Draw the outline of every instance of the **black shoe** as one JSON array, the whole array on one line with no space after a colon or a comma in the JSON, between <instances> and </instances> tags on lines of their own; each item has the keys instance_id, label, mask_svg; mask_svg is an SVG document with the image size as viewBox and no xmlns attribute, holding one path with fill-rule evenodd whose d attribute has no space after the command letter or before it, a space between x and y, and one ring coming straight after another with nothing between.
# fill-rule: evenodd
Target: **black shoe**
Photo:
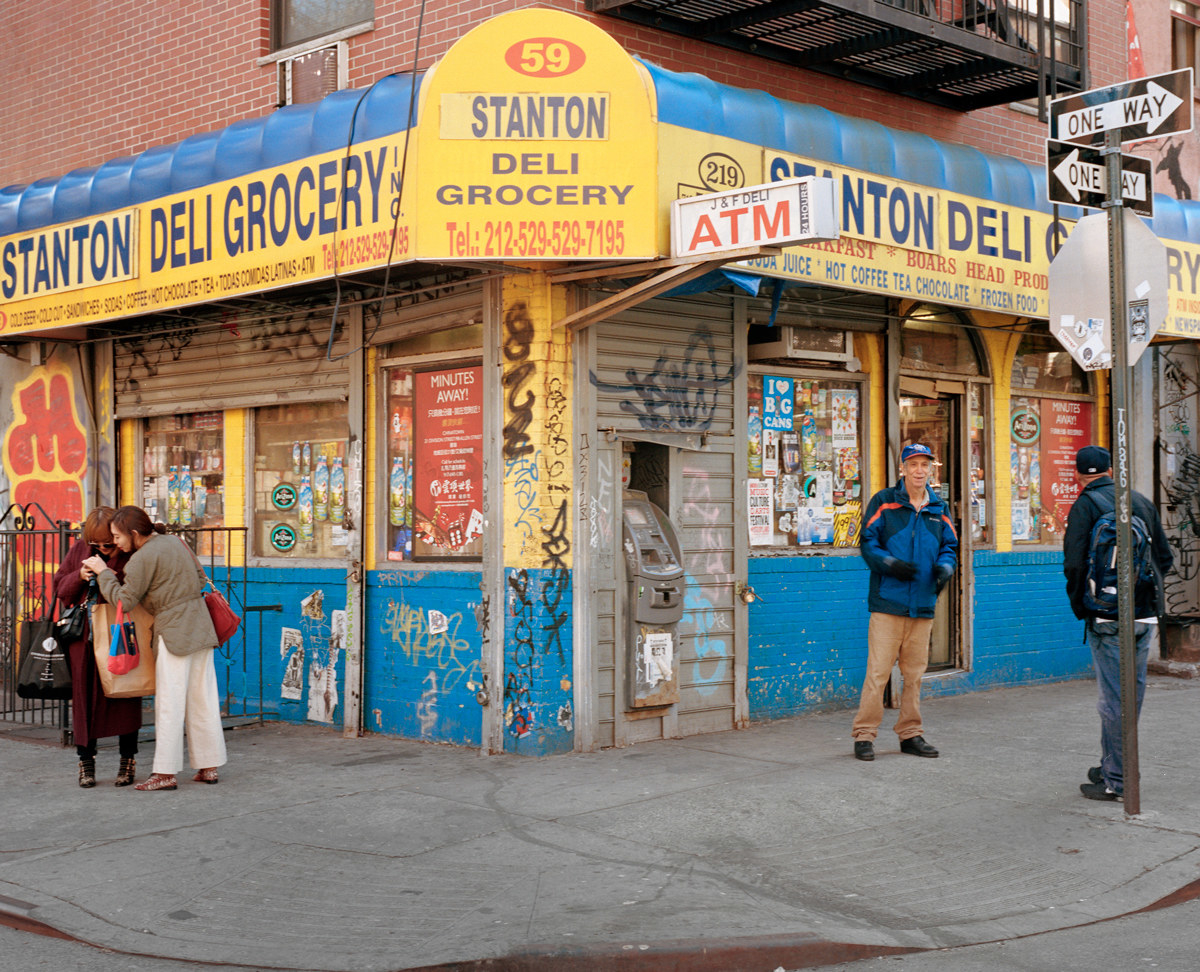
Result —
<instances>
[{"instance_id":1,"label":"black shoe","mask_svg":"<svg viewBox=\"0 0 1200 972\"><path fill-rule=\"evenodd\" d=\"M1122 794L1113 791L1106 786L1102 781L1098 783L1088 783L1080 785L1080 791L1083 796L1089 799L1100 801L1118 801L1122 799Z\"/></svg>"},{"instance_id":2,"label":"black shoe","mask_svg":"<svg viewBox=\"0 0 1200 972\"><path fill-rule=\"evenodd\" d=\"M1091 783L1104 784L1104 779L1101 767L1097 766L1088 769L1087 776L1088 779Z\"/></svg>"},{"instance_id":3,"label":"black shoe","mask_svg":"<svg viewBox=\"0 0 1200 972\"><path fill-rule=\"evenodd\" d=\"M872 740L859 740L854 742L854 755L856 759L867 761L873 761L875 758L875 754Z\"/></svg>"},{"instance_id":4,"label":"black shoe","mask_svg":"<svg viewBox=\"0 0 1200 972\"><path fill-rule=\"evenodd\" d=\"M916 736L901 741L900 746L901 752L904 753L929 758L937 758L939 754L938 750L924 740L922 736Z\"/></svg>"}]
</instances>

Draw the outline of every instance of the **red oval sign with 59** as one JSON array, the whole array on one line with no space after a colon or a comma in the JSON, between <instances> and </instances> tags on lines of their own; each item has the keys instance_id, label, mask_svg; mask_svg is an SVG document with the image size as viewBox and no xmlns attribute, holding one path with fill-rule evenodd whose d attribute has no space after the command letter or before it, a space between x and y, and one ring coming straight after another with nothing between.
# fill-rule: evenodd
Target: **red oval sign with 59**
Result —
<instances>
[{"instance_id":1,"label":"red oval sign with 59","mask_svg":"<svg viewBox=\"0 0 1200 972\"><path fill-rule=\"evenodd\" d=\"M538 37L521 40L511 46L505 53L505 61L510 68L519 73L532 77L562 77L578 71L586 62L586 54L578 44L558 38Z\"/></svg>"}]
</instances>

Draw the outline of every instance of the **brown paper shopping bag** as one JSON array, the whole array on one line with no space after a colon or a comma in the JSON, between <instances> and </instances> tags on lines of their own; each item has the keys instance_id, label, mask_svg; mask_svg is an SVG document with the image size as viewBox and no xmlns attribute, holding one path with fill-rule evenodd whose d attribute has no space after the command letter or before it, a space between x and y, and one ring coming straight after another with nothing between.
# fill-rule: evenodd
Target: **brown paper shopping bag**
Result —
<instances>
[{"instance_id":1,"label":"brown paper shopping bag","mask_svg":"<svg viewBox=\"0 0 1200 972\"><path fill-rule=\"evenodd\" d=\"M111 626L116 620L116 608L103 602L93 606L92 627L94 655L103 691L106 696L112 698L126 698L151 696L155 694L155 673L156 647L152 640L153 617L139 604L129 614L135 624L138 643L142 647L139 665L127 673L117 676L108 670L109 642Z\"/></svg>"}]
</instances>

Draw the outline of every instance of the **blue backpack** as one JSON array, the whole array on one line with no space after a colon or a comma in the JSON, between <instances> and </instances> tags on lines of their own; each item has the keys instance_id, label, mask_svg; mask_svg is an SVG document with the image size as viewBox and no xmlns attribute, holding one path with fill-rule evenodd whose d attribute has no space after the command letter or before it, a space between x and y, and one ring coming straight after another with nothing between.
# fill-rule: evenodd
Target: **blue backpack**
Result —
<instances>
[{"instance_id":1,"label":"blue backpack","mask_svg":"<svg viewBox=\"0 0 1200 972\"><path fill-rule=\"evenodd\" d=\"M1117 547L1115 509L1101 514L1094 524L1091 535L1086 582L1083 598L1084 605L1089 611L1112 616L1117 615L1118 595ZM1132 514L1131 520L1132 555L1131 560L1131 574L1134 580L1134 597L1155 589L1157 578L1152 560L1152 544L1146 524L1138 515Z\"/></svg>"}]
</instances>

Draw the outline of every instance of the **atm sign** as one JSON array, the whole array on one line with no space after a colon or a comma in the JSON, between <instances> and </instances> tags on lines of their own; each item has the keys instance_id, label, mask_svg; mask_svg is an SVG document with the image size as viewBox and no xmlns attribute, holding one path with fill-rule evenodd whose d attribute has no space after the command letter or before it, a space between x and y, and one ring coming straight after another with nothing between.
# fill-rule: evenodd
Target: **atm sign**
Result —
<instances>
[{"instance_id":1,"label":"atm sign","mask_svg":"<svg viewBox=\"0 0 1200 972\"><path fill-rule=\"evenodd\" d=\"M839 233L835 212L833 179L806 175L773 183L675 200L672 204L672 256L711 255L749 247L776 246L836 239Z\"/></svg>"}]
</instances>

